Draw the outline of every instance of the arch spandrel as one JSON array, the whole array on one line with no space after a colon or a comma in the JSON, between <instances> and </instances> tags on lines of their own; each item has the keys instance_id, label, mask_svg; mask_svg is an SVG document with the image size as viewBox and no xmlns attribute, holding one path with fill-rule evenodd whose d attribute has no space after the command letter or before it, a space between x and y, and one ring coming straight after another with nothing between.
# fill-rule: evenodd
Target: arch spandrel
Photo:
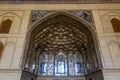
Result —
<instances>
[{"instance_id":1,"label":"arch spandrel","mask_svg":"<svg viewBox=\"0 0 120 80\"><path fill-rule=\"evenodd\" d=\"M93 26L86 21L80 17L79 17L74 14L69 13L71 12L63 11L57 11L52 13L51 13L42 18L39 19L31 25L30 26L28 30L30 34L37 26L38 26L44 22L52 18L56 17L60 15L63 15L67 17L72 18L72 19L77 21L81 23L86 26L90 31L91 29L91 32L95 31L95 27L94 29ZM49 23L48 22L48 24L49 24ZM34 27L33 28L33 26L34 26Z\"/></svg>"}]
</instances>

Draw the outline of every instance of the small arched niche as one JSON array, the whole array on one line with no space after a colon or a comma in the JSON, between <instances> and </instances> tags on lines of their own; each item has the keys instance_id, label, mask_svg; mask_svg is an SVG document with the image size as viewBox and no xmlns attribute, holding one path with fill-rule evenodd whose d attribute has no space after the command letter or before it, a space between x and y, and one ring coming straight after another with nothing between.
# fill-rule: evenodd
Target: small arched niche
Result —
<instances>
[{"instance_id":1,"label":"small arched niche","mask_svg":"<svg viewBox=\"0 0 120 80\"><path fill-rule=\"evenodd\" d=\"M120 32L120 20L116 18L113 18L111 21L113 28L114 32Z\"/></svg>"},{"instance_id":2,"label":"small arched niche","mask_svg":"<svg viewBox=\"0 0 120 80\"><path fill-rule=\"evenodd\" d=\"M37 57L34 57L34 61L36 61L36 66L41 66L41 68L39 67L34 67L36 68L32 70L36 70L34 74L35 74L39 76L79 76L83 76L86 74L92 73L94 71L100 68L97 55L98 55L97 51L99 50L95 47L96 39L95 30L86 22L80 18L77 17L71 14L64 12L58 12L54 14L52 14L50 15L41 20L38 20L34 25L33 24L31 29L29 29L28 38L27 36L28 41L26 51L26 59L25 66L27 63L28 67L24 69L30 72L31 69L30 69L32 61L31 56L35 56ZM46 58L46 60L47 62L44 61L42 66L40 63L40 55L43 54L42 51L46 51L47 53L48 58ZM40 69L43 68L45 63L47 65L46 69ZM93 54L94 56L96 61L93 61ZM62 71L59 71L60 66L62 69L63 67ZM61 65L58 67L56 67L56 65ZM46 72L44 73L40 73L40 71L42 72ZM51 63L51 69L50 66L50 61ZM96 67L95 64L98 64ZM53 71L54 72L49 72L49 71ZM43 75L39 75L40 74L45 74ZM50 60L50 56L52 56L51 58ZM71 72L70 70L71 68Z\"/></svg>"},{"instance_id":3,"label":"small arched niche","mask_svg":"<svg viewBox=\"0 0 120 80\"><path fill-rule=\"evenodd\" d=\"M9 33L12 23L13 22L9 19L6 19L2 21L0 27L0 33Z\"/></svg>"}]
</instances>

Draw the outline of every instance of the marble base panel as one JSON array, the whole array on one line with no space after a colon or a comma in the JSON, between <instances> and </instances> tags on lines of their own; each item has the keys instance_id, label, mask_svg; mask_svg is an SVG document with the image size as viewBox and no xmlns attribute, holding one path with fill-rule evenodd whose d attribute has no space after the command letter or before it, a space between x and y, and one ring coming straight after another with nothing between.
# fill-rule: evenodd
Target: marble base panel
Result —
<instances>
[{"instance_id":1,"label":"marble base panel","mask_svg":"<svg viewBox=\"0 0 120 80\"><path fill-rule=\"evenodd\" d=\"M120 69L107 69L103 70L103 72L104 80L120 80Z\"/></svg>"},{"instance_id":2,"label":"marble base panel","mask_svg":"<svg viewBox=\"0 0 120 80\"><path fill-rule=\"evenodd\" d=\"M5 69L3 70L4 69L0 70L0 80L20 80L21 74L22 71L20 70L13 70Z\"/></svg>"}]
</instances>

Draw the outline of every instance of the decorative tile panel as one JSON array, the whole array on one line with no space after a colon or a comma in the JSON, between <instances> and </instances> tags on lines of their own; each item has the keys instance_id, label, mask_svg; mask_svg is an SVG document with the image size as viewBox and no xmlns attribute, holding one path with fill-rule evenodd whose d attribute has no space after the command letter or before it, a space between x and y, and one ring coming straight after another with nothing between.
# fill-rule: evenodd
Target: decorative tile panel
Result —
<instances>
[{"instance_id":1,"label":"decorative tile panel","mask_svg":"<svg viewBox=\"0 0 120 80\"><path fill-rule=\"evenodd\" d=\"M81 18L89 23L89 24L94 25L94 23L92 15L92 11L90 10L68 10L64 12L66 12L72 14ZM40 19L52 13L55 13L57 11L45 11L43 10L39 11L33 10L31 14L31 18L30 23L31 24Z\"/></svg>"}]
</instances>

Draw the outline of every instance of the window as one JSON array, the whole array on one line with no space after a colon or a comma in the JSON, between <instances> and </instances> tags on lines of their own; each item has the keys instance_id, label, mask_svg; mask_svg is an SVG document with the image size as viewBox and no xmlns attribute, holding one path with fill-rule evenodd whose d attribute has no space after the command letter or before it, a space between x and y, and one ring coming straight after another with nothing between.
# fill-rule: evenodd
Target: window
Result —
<instances>
[{"instance_id":1,"label":"window","mask_svg":"<svg viewBox=\"0 0 120 80\"><path fill-rule=\"evenodd\" d=\"M63 76L67 75L67 60L66 56L64 52L61 52L57 53L57 54L55 58L55 75L58 76Z\"/></svg>"},{"instance_id":2,"label":"window","mask_svg":"<svg viewBox=\"0 0 120 80\"><path fill-rule=\"evenodd\" d=\"M69 74L71 76L75 75L78 76L83 74L83 71L82 64L83 66L82 61L82 57L81 53L77 51L76 53L75 51L74 55L72 52L67 55L66 54L65 52L59 52L55 54L48 54L45 52L41 52L40 55L40 59L39 63L40 61L39 68L39 72L40 76L46 76L44 75L52 76L56 75L54 76L67 76Z\"/></svg>"},{"instance_id":3,"label":"window","mask_svg":"<svg viewBox=\"0 0 120 80\"><path fill-rule=\"evenodd\" d=\"M48 59L48 75L53 75L53 69L54 71L53 67L54 69L54 65L53 62L54 64L54 59L53 54L49 54Z\"/></svg>"},{"instance_id":4,"label":"window","mask_svg":"<svg viewBox=\"0 0 120 80\"><path fill-rule=\"evenodd\" d=\"M9 31L11 27L12 21L9 19L7 19L3 21L2 22L0 26L0 33L9 33Z\"/></svg>"},{"instance_id":5,"label":"window","mask_svg":"<svg viewBox=\"0 0 120 80\"><path fill-rule=\"evenodd\" d=\"M48 56L46 52L44 51L43 51L40 56L40 60L39 71L40 75L46 75L47 73L47 68Z\"/></svg>"},{"instance_id":6,"label":"window","mask_svg":"<svg viewBox=\"0 0 120 80\"><path fill-rule=\"evenodd\" d=\"M74 75L74 57L72 53L70 53L68 57L69 61L69 75Z\"/></svg>"},{"instance_id":7,"label":"window","mask_svg":"<svg viewBox=\"0 0 120 80\"><path fill-rule=\"evenodd\" d=\"M116 18L113 18L111 21L114 31L115 32L120 32L120 20Z\"/></svg>"},{"instance_id":8,"label":"window","mask_svg":"<svg viewBox=\"0 0 120 80\"><path fill-rule=\"evenodd\" d=\"M41 62L40 67L40 73L45 73L46 72L46 68L47 64L46 62Z\"/></svg>"},{"instance_id":9,"label":"window","mask_svg":"<svg viewBox=\"0 0 120 80\"><path fill-rule=\"evenodd\" d=\"M75 52L74 58L75 64L75 75L81 75L83 71L82 70L82 54L81 56L80 52L76 51L78 52Z\"/></svg>"}]
</instances>

